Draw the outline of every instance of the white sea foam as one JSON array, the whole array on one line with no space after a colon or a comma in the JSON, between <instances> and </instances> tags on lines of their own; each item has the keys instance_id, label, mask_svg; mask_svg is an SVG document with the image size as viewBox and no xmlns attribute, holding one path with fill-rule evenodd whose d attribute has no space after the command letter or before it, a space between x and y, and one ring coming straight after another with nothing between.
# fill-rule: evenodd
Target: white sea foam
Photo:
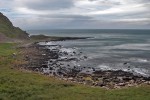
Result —
<instances>
[{"instance_id":1,"label":"white sea foam","mask_svg":"<svg viewBox=\"0 0 150 100\"><path fill-rule=\"evenodd\" d=\"M140 68L133 68L134 73L139 74L145 76L150 76L148 74L148 70Z\"/></svg>"},{"instance_id":2,"label":"white sea foam","mask_svg":"<svg viewBox=\"0 0 150 100\"><path fill-rule=\"evenodd\" d=\"M106 65L102 64L103 65L99 65L96 69L97 70L114 70L112 68Z\"/></svg>"},{"instance_id":3,"label":"white sea foam","mask_svg":"<svg viewBox=\"0 0 150 100\"><path fill-rule=\"evenodd\" d=\"M128 60L135 62L145 63L150 62L146 59L140 58L131 58Z\"/></svg>"},{"instance_id":4,"label":"white sea foam","mask_svg":"<svg viewBox=\"0 0 150 100\"><path fill-rule=\"evenodd\" d=\"M40 42L37 44L42 45L57 45L53 42Z\"/></svg>"},{"instance_id":5,"label":"white sea foam","mask_svg":"<svg viewBox=\"0 0 150 100\"><path fill-rule=\"evenodd\" d=\"M146 59L138 59L139 62L144 62L142 63L150 62Z\"/></svg>"},{"instance_id":6,"label":"white sea foam","mask_svg":"<svg viewBox=\"0 0 150 100\"><path fill-rule=\"evenodd\" d=\"M120 67L116 68L103 64L101 66L100 64L97 68L96 66L96 70L100 70L105 71L110 70L114 71L121 70L126 72L130 72L136 75L140 75L148 77L146 76L150 76L149 73L149 71L145 69L141 68L134 68L136 67L130 68L131 69L121 67L119 68Z\"/></svg>"},{"instance_id":7,"label":"white sea foam","mask_svg":"<svg viewBox=\"0 0 150 100\"><path fill-rule=\"evenodd\" d=\"M72 53L76 51L76 49L70 48L62 48L61 47L60 52L63 52Z\"/></svg>"},{"instance_id":8,"label":"white sea foam","mask_svg":"<svg viewBox=\"0 0 150 100\"><path fill-rule=\"evenodd\" d=\"M91 69L85 69L80 72L81 73L92 74L93 72L93 70Z\"/></svg>"},{"instance_id":9,"label":"white sea foam","mask_svg":"<svg viewBox=\"0 0 150 100\"><path fill-rule=\"evenodd\" d=\"M57 49L61 48L58 46L52 46L47 48L50 50Z\"/></svg>"}]
</instances>

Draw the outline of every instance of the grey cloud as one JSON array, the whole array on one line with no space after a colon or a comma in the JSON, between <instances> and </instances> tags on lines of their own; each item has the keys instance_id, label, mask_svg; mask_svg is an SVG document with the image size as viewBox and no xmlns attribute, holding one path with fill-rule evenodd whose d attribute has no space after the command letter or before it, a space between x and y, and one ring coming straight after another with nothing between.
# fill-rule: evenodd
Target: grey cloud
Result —
<instances>
[{"instance_id":1,"label":"grey cloud","mask_svg":"<svg viewBox=\"0 0 150 100\"><path fill-rule=\"evenodd\" d=\"M107 28L137 28L142 29L146 28L150 29L150 0L87 0L90 1L92 5L88 2L88 4L86 5L87 2L85 2L85 6L75 5L78 1L88 1L86 0L0 0L1 3L2 1L2 4L0 4L0 11L4 12L11 20L15 25L20 27L24 29L39 29L70 28L85 28L83 29L90 28L102 28L100 29ZM105 13L105 10L112 8L117 8L114 10L120 10L119 6L120 7L124 7L125 12L113 13L100 14L92 15L88 13L93 12L101 11ZM142 4L142 6L136 7L139 9L129 9L128 11L128 5L130 6L134 5L133 6L139 5ZM20 11L15 10L17 7ZM123 2L127 2L124 5ZM21 9L21 8L25 8L26 9ZM91 8L93 7L94 9ZM40 13L43 12L45 13Z\"/></svg>"},{"instance_id":2,"label":"grey cloud","mask_svg":"<svg viewBox=\"0 0 150 100\"><path fill-rule=\"evenodd\" d=\"M119 28L123 29L126 28L130 29L134 28L143 29L150 28L150 24L144 25L146 24L142 25L144 24L137 24L129 23L125 22L125 23L120 21L116 22L107 22L100 20L87 20L89 21L85 20L70 20L70 21L62 19L63 21L60 20L59 23L56 21L55 20L57 19L52 19L50 20L54 20L54 22L48 21L44 22L43 20L39 20L39 22L35 24L36 23L30 23L27 29L118 29L116 28L120 29ZM22 24L24 25L28 24L26 23Z\"/></svg>"},{"instance_id":3,"label":"grey cloud","mask_svg":"<svg viewBox=\"0 0 150 100\"><path fill-rule=\"evenodd\" d=\"M71 19L84 20L91 20L93 18L89 16L78 15L64 14L49 14L47 15L39 15L39 17L44 18L51 18L58 19L56 18L67 19Z\"/></svg>"},{"instance_id":4,"label":"grey cloud","mask_svg":"<svg viewBox=\"0 0 150 100\"><path fill-rule=\"evenodd\" d=\"M100 4L109 5L118 5L122 4L118 1L106 0L89 0L87 1L92 1L90 2L96 1L100 3Z\"/></svg>"},{"instance_id":5,"label":"grey cloud","mask_svg":"<svg viewBox=\"0 0 150 100\"><path fill-rule=\"evenodd\" d=\"M73 6L73 0L32 0L30 1L26 1L24 4L27 8L37 10L55 10L69 8Z\"/></svg>"}]
</instances>

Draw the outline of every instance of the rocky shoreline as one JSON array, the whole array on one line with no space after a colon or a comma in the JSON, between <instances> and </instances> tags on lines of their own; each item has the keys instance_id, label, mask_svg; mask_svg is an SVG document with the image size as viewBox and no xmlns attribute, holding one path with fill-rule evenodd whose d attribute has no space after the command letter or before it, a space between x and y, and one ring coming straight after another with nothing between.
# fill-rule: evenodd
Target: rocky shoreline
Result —
<instances>
[{"instance_id":1,"label":"rocky shoreline","mask_svg":"<svg viewBox=\"0 0 150 100\"><path fill-rule=\"evenodd\" d=\"M113 89L125 87L138 86L144 84L150 85L150 77L146 77L138 75L134 75L133 73L127 72L120 70L113 71L111 70L101 71L103 70L96 70L95 68L91 67L86 68L79 65L78 62L78 61L82 60L86 60L88 57L83 55L82 52L76 52L76 48L72 48L71 50L67 48L65 48L60 45L55 44L45 41L47 42L43 42L35 43L23 49L25 50L24 55L24 59L27 63L27 65L24 65L23 69L29 70L41 73L45 75L52 76L54 76L60 79L72 82L84 84L88 85L93 86L103 87L109 89Z\"/></svg>"}]
</instances>

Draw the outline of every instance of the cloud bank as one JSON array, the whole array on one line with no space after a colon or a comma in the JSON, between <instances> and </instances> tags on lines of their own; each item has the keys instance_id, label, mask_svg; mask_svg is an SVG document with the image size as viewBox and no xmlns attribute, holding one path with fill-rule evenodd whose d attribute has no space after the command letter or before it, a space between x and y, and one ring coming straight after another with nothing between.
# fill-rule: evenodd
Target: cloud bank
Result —
<instances>
[{"instance_id":1,"label":"cloud bank","mask_svg":"<svg viewBox=\"0 0 150 100\"><path fill-rule=\"evenodd\" d=\"M61 28L70 29L70 28L77 29L81 28L88 29L118 29L131 28L146 29L150 29L150 0L0 0L0 11L7 15L13 22L16 26L19 26L25 29L57 29Z\"/></svg>"}]
</instances>

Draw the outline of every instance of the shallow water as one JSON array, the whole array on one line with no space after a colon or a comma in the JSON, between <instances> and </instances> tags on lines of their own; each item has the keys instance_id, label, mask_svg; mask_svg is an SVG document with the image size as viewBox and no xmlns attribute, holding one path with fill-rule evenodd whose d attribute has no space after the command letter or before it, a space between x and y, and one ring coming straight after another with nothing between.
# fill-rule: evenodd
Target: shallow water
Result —
<instances>
[{"instance_id":1,"label":"shallow water","mask_svg":"<svg viewBox=\"0 0 150 100\"><path fill-rule=\"evenodd\" d=\"M79 62L80 65L86 67L94 67L98 69L105 70L116 70L120 69L126 71L134 72L136 74L140 74L146 76L150 76L150 30L51 30L47 31L29 31L29 33L34 34L43 34L53 36L61 36L80 37L92 37L88 39L75 40L63 41L55 43L58 44L63 45L63 46L68 49L62 49L65 50L70 51L74 50L71 48L76 48L76 50L83 52L84 55L88 56L88 60L83 60Z\"/></svg>"}]
</instances>

